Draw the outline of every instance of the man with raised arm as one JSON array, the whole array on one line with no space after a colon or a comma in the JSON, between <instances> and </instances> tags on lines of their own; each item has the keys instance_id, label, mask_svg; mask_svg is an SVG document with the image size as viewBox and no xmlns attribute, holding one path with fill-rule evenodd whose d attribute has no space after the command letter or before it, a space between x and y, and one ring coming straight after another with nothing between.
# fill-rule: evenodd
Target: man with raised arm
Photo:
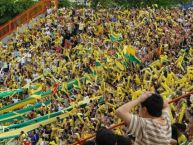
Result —
<instances>
[{"instance_id":1,"label":"man with raised arm","mask_svg":"<svg viewBox=\"0 0 193 145\"><path fill-rule=\"evenodd\" d=\"M140 96L140 97L135 100L129 102L118 108L116 111L117 116L121 118L129 128L130 133L134 135L135 137L135 141L134 145L169 145L171 142L171 125L169 115L169 106L167 102L164 103L163 98L159 95L154 93L148 92L144 93ZM139 113L138 115L131 112L132 107L133 108L137 106L139 106Z\"/></svg>"}]
</instances>

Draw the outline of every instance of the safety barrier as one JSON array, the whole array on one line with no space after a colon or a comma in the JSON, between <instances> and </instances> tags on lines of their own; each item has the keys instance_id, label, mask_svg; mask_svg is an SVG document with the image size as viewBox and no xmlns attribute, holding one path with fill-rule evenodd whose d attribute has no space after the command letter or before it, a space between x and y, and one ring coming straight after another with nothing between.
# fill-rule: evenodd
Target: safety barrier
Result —
<instances>
[{"instance_id":1,"label":"safety barrier","mask_svg":"<svg viewBox=\"0 0 193 145\"><path fill-rule=\"evenodd\" d=\"M2 26L0 28L0 40L4 38L15 30L18 29L16 28L22 25L22 24L26 24L28 22L33 18L37 17L39 15L44 13L49 6L50 8L54 4L57 9L58 1L59 0L41 0L41 1L37 3L33 6L19 15Z\"/></svg>"},{"instance_id":2,"label":"safety barrier","mask_svg":"<svg viewBox=\"0 0 193 145\"><path fill-rule=\"evenodd\" d=\"M26 118L27 113L31 112L30 111L39 109L44 105L46 106L50 104L52 102L49 100L47 101L46 101L43 103L36 103L35 105L31 106L29 106L20 110L14 111L4 114L0 115L0 122L3 123L12 123L16 120L17 121L21 121Z\"/></svg>"},{"instance_id":3,"label":"safety barrier","mask_svg":"<svg viewBox=\"0 0 193 145\"><path fill-rule=\"evenodd\" d=\"M190 92L182 96L177 97L174 99L170 101L169 100L169 104L177 102L182 99L185 98L190 97L191 94L193 94L193 91ZM84 139L81 139L76 142L76 143L70 145L81 145L86 141L90 139L91 139L95 138L96 134L94 134ZM114 125L108 129L113 129L118 128L124 125L126 123L122 122L121 123Z\"/></svg>"},{"instance_id":4,"label":"safety barrier","mask_svg":"<svg viewBox=\"0 0 193 145\"><path fill-rule=\"evenodd\" d=\"M9 104L1 108L0 109L0 114L5 113L11 111L13 111L15 109L21 108L27 105L28 104L33 104L35 103L37 99L33 97L29 97L25 99L17 102L18 103ZM34 95L38 95L40 94L42 98L43 98L52 93L52 90L49 90L45 92L41 92L37 94Z\"/></svg>"},{"instance_id":5,"label":"safety barrier","mask_svg":"<svg viewBox=\"0 0 193 145\"><path fill-rule=\"evenodd\" d=\"M51 118L54 117L55 117L64 113L64 112L68 112L72 110L75 107L73 106L69 106L69 107L64 109L64 110L56 112L51 113L43 116L39 117L26 121L22 123L17 124L13 124L9 126L6 127L6 129L10 129L21 128L27 126L36 122L40 122ZM83 101L79 101L81 102L77 103L79 107L83 108L87 107L85 106L88 105L88 102ZM104 102L104 98L103 96L99 96L99 97L93 99L93 100L95 99L99 100L97 101L99 105L103 104ZM49 100L47 104L49 104L50 101ZM3 130L3 128L0 128L0 130ZM4 123L2 120L1 123ZM9 118L8 119L9 121Z\"/></svg>"},{"instance_id":6,"label":"safety barrier","mask_svg":"<svg viewBox=\"0 0 193 145\"><path fill-rule=\"evenodd\" d=\"M10 104L5 106L1 108L0 109L0 114L3 113L5 113L13 110L19 108L21 108L28 104L32 103L32 104L36 102L36 98L30 97L27 98L16 103ZM70 91L74 86L78 86L78 81L75 79L70 81L67 84L67 89ZM47 90L46 92L40 91L34 94L35 95L41 95L42 97L46 97L47 95L51 95L53 91L54 90ZM86 81L86 77L82 77L81 79L80 77L80 82ZM61 90L62 86L60 86L59 85L58 90Z\"/></svg>"},{"instance_id":7,"label":"safety barrier","mask_svg":"<svg viewBox=\"0 0 193 145\"><path fill-rule=\"evenodd\" d=\"M92 98L92 99L81 101L79 102L75 105L70 106L61 111L55 112L39 117L29 120L19 124L15 124L2 128L0 128L0 130L6 129L10 130L11 129L17 129L15 130L19 129L19 130L24 128L25 127L38 123L38 124L42 124L43 122L47 121L56 117L58 117L63 114L65 115L65 114L69 112L74 108L78 106L78 107L85 108L89 103L89 101L97 100L99 105L103 104L105 102L101 100L104 100L104 97L103 96L99 96L99 97ZM14 138L19 136L19 134L14 132L14 134L9 133L10 132L4 133L6 134L10 134L5 136L1 134L0 138L0 142L2 140ZM33 127L29 130L33 130L34 129ZM52 120L50 123L53 122ZM47 124L46 122L45 124Z\"/></svg>"}]
</instances>

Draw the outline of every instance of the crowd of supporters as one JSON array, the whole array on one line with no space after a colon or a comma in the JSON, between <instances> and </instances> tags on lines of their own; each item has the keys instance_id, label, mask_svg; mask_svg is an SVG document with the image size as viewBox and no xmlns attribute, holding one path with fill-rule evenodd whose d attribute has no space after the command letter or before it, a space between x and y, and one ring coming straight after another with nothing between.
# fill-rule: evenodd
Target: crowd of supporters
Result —
<instances>
[{"instance_id":1,"label":"crowd of supporters","mask_svg":"<svg viewBox=\"0 0 193 145\"><path fill-rule=\"evenodd\" d=\"M70 106L74 106L67 117L63 119L57 118L56 122L38 128L30 132L21 132L17 142L25 144L30 142L34 145L38 144L42 145L51 144L70 144L76 142L81 138L85 138L96 132L102 126L109 127L114 124L126 119L118 113L121 120L116 115L115 110L125 102L134 101L147 90L161 95L165 99L171 99L189 92L192 90L193 69L192 65L193 61L193 32L193 10L187 10L183 11L179 8L165 9L154 8L132 9L101 9L97 11L90 9L66 9L54 10L44 18L40 18L34 23L32 28L28 28L23 32L17 32L12 35L6 44L0 43L0 86L1 90L10 90L24 87L26 93L20 94L15 94L0 101L0 107L19 102L33 94L29 88L34 85L38 86L44 91L50 89L54 89L54 84L59 83L63 88L56 93L43 98L38 98L36 102L44 102L51 99L51 105L48 106L44 105L39 109L35 109L29 112L24 120L20 121L15 120L15 124L54 112L61 111ZM177 135L172 134L174 140L181 143L191 141L185 131L187 120L186 115L191 114L192 108L192 100L188 99L183 99L176 105L171 105L171 110L173 114L170 117L173 125L172 129L176 129ZM117 138L123 138L120 135L127 135L130 131L137 139L139 135L130 127L131 117L128 122L127 126L116 129ZM131 47L135 49L135 57L141 60L138 65L135 61L126 59L124 49ZM66 82L74 79L78 80L84 76L88 77L84 83L80 82L78 86L69 91L66 87ZM89 100L89 104L83 107L75 106L81 100ZM98 102L98 98L103 96L104 100L102 104ZM180 111L183 107L185 103L186 107L184 112ZM34 82L32 81L42 75L45 75ZM52 75L47 76L45 72L49 72ZM125 139L130 141L132 138L124 138ZM177 138L183 135L183 139ZM109 132L113 137L114 133ZM97 145L102 145L98 141Z\"/></svg>"}]
</instances>

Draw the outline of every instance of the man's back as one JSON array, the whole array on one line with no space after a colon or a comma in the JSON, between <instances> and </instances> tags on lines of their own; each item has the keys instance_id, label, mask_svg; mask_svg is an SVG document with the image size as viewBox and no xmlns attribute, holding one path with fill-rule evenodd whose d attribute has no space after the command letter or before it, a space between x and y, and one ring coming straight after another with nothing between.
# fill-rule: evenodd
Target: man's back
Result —
<instances>
[{"instance_id":1,"label":"man's back","mask_svg":"<svg viewBox=\"0 0 193 145\"><path fill-rule=\"evenodd\" d=\"M129 128L130 133L131 133L136 137L135 144L136 145L168 145L170 144L171 134L171 125L169 117L167 113L163 113L163 115L162 116L165 121L165 122L163 125L158 123L151 119L147 119L139 117L135 115L132 115L131 122Z\"/></svg>"},{"instance_id":2,"label":"man's back","mask_svg":"<svg viewBox=\"0 0 193 145\"><path fill-rule=\"evenodd\" d=\"M123 105L116 110L116 114L128 125L130 133L134 135L136 139L135 144L136 145L169 145L172 138L171 133L171 124L170 119L168 113L169 115L170 110L169 105L167 101L164 102L163 98L158 94L150 92L146 92L141 95L135 100L133 100ZM136 107L137 105L139 108L138 116L133 114L132 112L132 108Z\"/></svg>"}]
</instances>

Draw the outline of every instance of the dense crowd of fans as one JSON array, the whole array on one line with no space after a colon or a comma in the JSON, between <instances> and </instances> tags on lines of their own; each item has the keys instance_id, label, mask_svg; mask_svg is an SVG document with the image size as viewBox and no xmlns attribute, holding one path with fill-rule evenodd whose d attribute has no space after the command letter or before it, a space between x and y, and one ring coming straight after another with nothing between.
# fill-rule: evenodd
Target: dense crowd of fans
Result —
<instances>
[{"instance_id":1,"label":"dense crowd of fans","mask_svg":"<svg viewBox=\"0 0 193 145\"><path fill-rule=\"evenodd\" d=\"M69 112L69 116L63 119L57 118L57 122L42 126L28 133L22 131L18 139L18 143L28 144L30 141L32 145L60 144L58 145L75 143L81 138L85 138L96 132L102 126L109 127L116 123L122 122L115 114L117 108L130 100L136 100L143 92L148 91L159 93L164 99L170 99L184 94L192 90L193 69L192 65L193 61L193 39L193 11L189 10L183 11L178 8L166 9L151 8L137 9L101 9L97 11L90 9L64 9L54 10L44 18L40 18L33 27L27 29L21 33L14 33L6 44L0 44L0 85L1 90L7 90L19 88L25 86L26 92L22 94L16 94L0 101L0 107L17 102L24 99L31 94L29 87L34 85L33 80L49 71L52 77L44 75L40 79L36 80L36 85L41 87L43 91L53 88L54 84L59 83L63 88L56 93L43 98L37 99L37 102L44 102L51 99L51 105L47 106L43 105L40 109L30 111L25 119L21 122L54 112L61 111L71 105L75 105L78 101L104 96L104 102L100 104L97 99L93 99L86 107L76 107ZM172 114L170 117L173 128L177 130L177 135L172 134L174 140L181 143L191 141L191 138L187 136L185 131L187 120L186 115L192 116L192 103L190 99L180 101L177 105L171 105ZM136 56L141 60L141 64L135 64L135 62L129 62L124 56L124 47L133 47L136 51ZM85 75L88 79L69 92L65 83L75 78L77 80ZM130 128L126 127L115 129L115 133L119 135L126 135L131 131L136 139L139 135ZM179 111L185 103L186 105L185 109L190 111ZM134 142L129 138L123 138L129 142ZM119 114L118 116L124 120L126 119ZM183 135L183 139L179 140L180 135ZM16 120L14 123L21 123ZM114 133L109 132L113 137ZM98 141L97 145L102 145ZM113 37L118 40L112 40Z\"/></svg>"}]
</instances>

